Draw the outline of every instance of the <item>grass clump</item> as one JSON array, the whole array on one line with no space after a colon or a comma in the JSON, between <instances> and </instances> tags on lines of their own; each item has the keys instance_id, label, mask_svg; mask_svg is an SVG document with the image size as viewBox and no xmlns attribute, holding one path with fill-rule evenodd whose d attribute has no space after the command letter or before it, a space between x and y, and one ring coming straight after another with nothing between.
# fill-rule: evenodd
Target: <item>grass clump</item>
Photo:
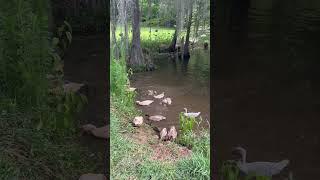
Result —
<instances>
[{"instance_id":1,"label":"grass clump","mask_svg":"<svg viewBox=\"0 0 320 180\"><path fill-rule=\"evenodd\" d=\"M224 161L221 168L221 179L226 180L269 180L273 179L271 177L263 176L258 176L254 174L249 174L245 176L246 175L241 175L240 172L239 168L237 166L235 161Z\"/></svg>"}]
</instances>

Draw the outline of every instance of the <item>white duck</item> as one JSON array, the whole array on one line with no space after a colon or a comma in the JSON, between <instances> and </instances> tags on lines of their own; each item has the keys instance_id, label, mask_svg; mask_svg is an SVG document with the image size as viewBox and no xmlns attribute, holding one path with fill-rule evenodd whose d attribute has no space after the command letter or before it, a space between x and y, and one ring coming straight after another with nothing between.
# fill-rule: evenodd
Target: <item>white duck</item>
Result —
<instances>
[{"instance_id":1,"label":"white duck","mask_svg":"<svg viewBox=\"0 0 320 180\"><path fill-rule=\"evenodd\" d=\"M164 92L162 92L162 93L154 96L154 98L159 99L163 98L164 96Z\"/></svg>"},{"instance_id":2,"label":"white duck","mask_svg":"<svg viewBox=\"0 0 320 180\"><path fill-rule=\"evenodd\" d=\"M153 100L146 100L144 101L136 101L137 104L143 106L147 106L154 102Z\"/></svg>"},{"instance_id":3,"label":"white duck","mask_svg":"<svg viewBox=\"0 0 320 180\"><path fill-rule=\"evenodd\" d=\"M131 92L133 92L137 89L133 87L129 87L128 91Z\"/></svg>"},{"instance_id":4,"label":"white duck","mask_svg":"<svg viewBox=\"0 0 320 180\"><path fill-rule=\"evenodd\" d=\"M199 116L201 112L196 112L198 113L192 112L187 112L187 108L184 108L185 111L184 116L189 117L195 118Z\"/></svg>"},{"instance_id":5,"label":"white duck","mask_svg":"<svg viewBox=\"0 0 320 180\"><path fill-rule=\"evenodd\" d=\"M147 116L149 120L155 121L159 121L164 120L167 118L161 115L152 115L154 116L145 115Z\"/></svg>"},{"instance_id":6,"label":"white duck","mask_svg":"<svg viewBox=\"0 0 320 180\"><path fill-rule=\"evenodd\" d=\"M239 161L238 160L237 165L241 172L248 174L252 173L259 176L266 176L271 177L278 174L289 164L289 160L284 160L277 162L257 162L247 163L246 160L246 151L245 149L241 147L236 147L235 150L240 152L241 156L241 161Z\"/></svg>"},{"instance_id":7,"label":"white duck","mask_svg":"<svg viewBox=\"0 0 320 180\"><path fill-rule=\"evenodd\" d=\"M155 95L156 93L156 91L150 90L148 90L148 95L151 96Z\"/></svg>"},{"instance_id":8,"label":"white duck","mask_svg":"<svg viewBox=\"0 0 320 180\"><path fill-rule=\"evenodd\" d=\"M162 104L163 103L170 105L172 104L172 102L171 98L166 98L162 100Z\"/></svg>"}]
</instances>

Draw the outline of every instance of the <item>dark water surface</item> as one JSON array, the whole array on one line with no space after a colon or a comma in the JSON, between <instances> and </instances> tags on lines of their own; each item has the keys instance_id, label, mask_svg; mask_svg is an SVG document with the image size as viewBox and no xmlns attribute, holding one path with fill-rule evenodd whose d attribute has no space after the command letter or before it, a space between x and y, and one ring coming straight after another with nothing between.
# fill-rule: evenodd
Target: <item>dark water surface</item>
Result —
<instances>
[{"instance_id":1,"label":"dark water surface","mask_svg":"<svg viewBox=\"0 0 320 180\"><path fill-rule=\"evenodd\" d=\"M191 112L201 112L200 116L201 116L203 120L201 124L204 126L208 126L206 120L210 121L210 64L210 56L209 51L198 49L191 52L191 58L187 61L176 58L171 58L164 54L155 57L155 62L158 67L157 71L137 73L133 75L131 82L132 86L138 88L139 95L138 95L137 100L145 100L149 99L154 100L152 96L147 95L148 90L155 90L159 94L163 92L165 93L165 97L170 97L172 100L172 105L166 106L160 105L160 100L156 100L154 103L147 107L139 107L145 114L154 115L164 115L167 119L162 121L153 123L155 125L162 128L166 127L167 128L173 125L179 128L179 113L185 110L182 108L187 108Z\"/></svg>"},{"instance_id":2,"label":"dark water surface","mask_svg":"<svg viewBox=\"0 0 320 180\"><path fill-rule=\"evenodd\" d=\"M105 43L105 35L99 34L100 35L80 36L74 36L70 47L66 52L64 59L64 75L66 80L77 83L82 83L88 85L88 95L87 93L88 104L78 116L77 121L82 125L90 123L98 127L105 126L108 121L106 120L107 114L107 74L106 70L107 62ZM103 173L105 170L107 159L104 157L106 153L106 150L108 155L109 148L107 146L109 139L105 140L99 139L89 135L79 137L79 142L84 148L88 148L93 161L95 161L99 168L95 171L90 173Z\"/></svg>"},{"instance_id":3,"label":"dark water surface","mask_svg":"<svg viewBox=\"0 0 320 180\"><path fill-rule=\"evenodd\" d=\"M316 0L301 1L293 0L274 1L270 0L235 1L229 0L219 4L216 15L217 19L215 39L217 58L215 62L214 81L214 116L216 156L220 167L222 161L230 159L232 147L240 145L247 149L248 162L255 161L278 161L286 158L290 160L289 170L293 172L294 180L320 179L320 83L319 79L320 37L320 1Z\"/></svg>"}]
</instances>

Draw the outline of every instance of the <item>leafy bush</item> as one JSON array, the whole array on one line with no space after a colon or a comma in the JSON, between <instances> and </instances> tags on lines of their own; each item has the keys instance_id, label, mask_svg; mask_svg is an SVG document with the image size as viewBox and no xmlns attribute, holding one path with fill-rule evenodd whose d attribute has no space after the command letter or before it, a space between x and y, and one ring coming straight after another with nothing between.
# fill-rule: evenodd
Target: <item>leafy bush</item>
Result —
<instances>
[{"instance_id":1,"label":"leafy bush","mask_svg":"<svg viewBox=\"0 0 320 180\"><path fill-rule=\"evenodd\" d=\"M5 1L1 2L0 13L1 18L0 21L0 42L1 46L0 57L0 62L1 66L0 73L0 92L11 98L16 99L18 104L25 108L31 108L35 106L43 106L46 104L46 100L48 84L46 79L46 75L52 68L52 60L49 56L48 52L49 48L47 29L47 18L44 17L40 18L36 11L31 8L31 1L15 0L13 1Z\"/></svg>"}]
</instances>

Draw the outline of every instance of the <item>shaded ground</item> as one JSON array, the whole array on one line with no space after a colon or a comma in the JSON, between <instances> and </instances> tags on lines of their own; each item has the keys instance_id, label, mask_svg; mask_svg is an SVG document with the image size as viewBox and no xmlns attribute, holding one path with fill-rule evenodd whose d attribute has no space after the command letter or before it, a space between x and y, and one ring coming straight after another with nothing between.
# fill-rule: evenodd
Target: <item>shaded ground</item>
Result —
<instances>
[{"instance_id":1,"label":"shaded ground","mask_svg":"<svg viewBox=\"0 0 320 180\"><path fill-rule=\"evenodd\" d=\"M106 125L107 121L106 119L107 105L107 74L106 70L107 66L105 35L99 35L82 37L78 36L74 37L69 50L68 48L64 61L64 69L65 79L71 81L71 82L84 83L88 85L88 105L79 116L80 122L81 125L89 123L97 126L98 127ZM92 156L101 156L101 162L98 162L101 172L91 172L94 173L103 173L105 170L105 162L108 162L105 158L106 149L108 151L107 145L109 138L107 141L95 138L91 136L82 136L79 140L82 145L88 147L92 153Z\"/></svg>"}]
</instances>

